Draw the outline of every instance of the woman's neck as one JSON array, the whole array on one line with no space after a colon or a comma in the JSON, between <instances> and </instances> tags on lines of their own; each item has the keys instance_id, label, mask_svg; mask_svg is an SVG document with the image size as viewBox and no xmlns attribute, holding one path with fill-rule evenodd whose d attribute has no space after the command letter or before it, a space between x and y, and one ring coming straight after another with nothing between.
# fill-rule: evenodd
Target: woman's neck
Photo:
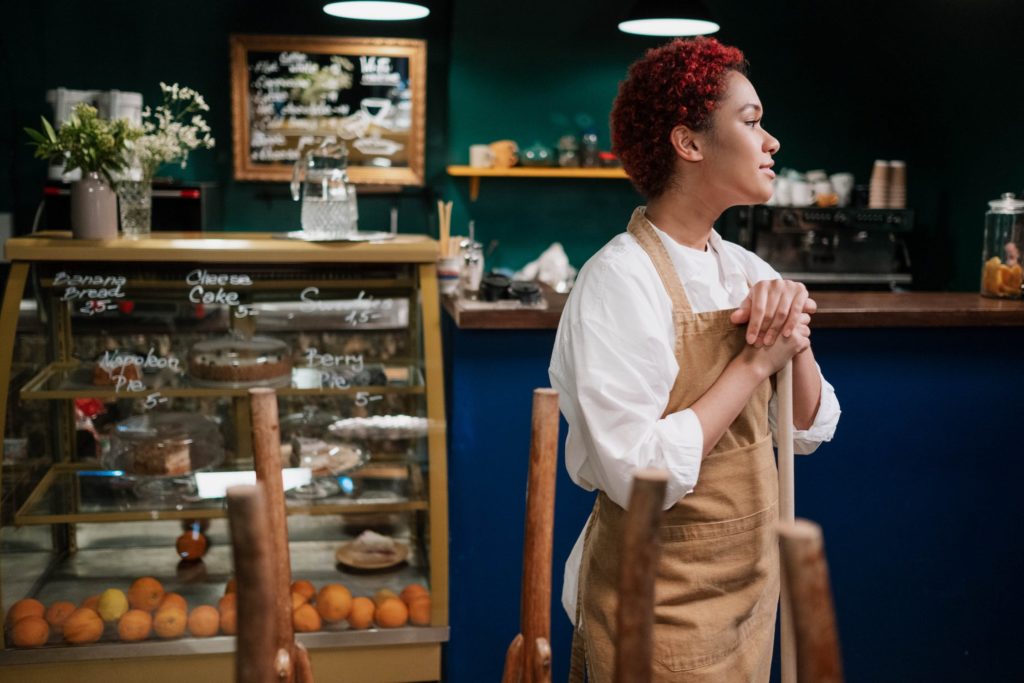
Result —
<instances>
[{"instance_id":1,"label":"woman's neck","mask_svg":"<svg viewBox=\"0 0 1024 683\"><path fill-rule=\"evenodd\" d=\"M715 220L720 216L721 212L698 199L696 194L679 193L670 189L659 197L648 202L645 212L647 217L656 227L664 232L681 245L700 250L706 250Z\"/></svg>"}]
</instances>

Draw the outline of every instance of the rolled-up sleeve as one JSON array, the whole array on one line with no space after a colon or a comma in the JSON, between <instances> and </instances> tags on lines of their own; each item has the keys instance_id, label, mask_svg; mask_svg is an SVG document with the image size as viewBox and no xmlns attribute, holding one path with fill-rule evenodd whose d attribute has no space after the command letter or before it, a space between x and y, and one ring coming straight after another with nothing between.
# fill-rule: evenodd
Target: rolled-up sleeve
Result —
<instances>
[{"instance_id":1,"label":"rolled-up sleeve","mask_svg":"<svg viewBox=\"0 0 1024 683\"><path fill-rule=\"evenodd\" d=\"M819 407L812 425L806 430L793 429L794 447L794 453L806 455L814 452L821 443L831 441L835 433L839 420L841 411L834 387L824 379L819 366L818 371L821 376L821 393ZM777 414L778 406L777 395L773 392L769 405L768 415L769 425L774 436L777 432Z\"/></svg>"}]
</instances>

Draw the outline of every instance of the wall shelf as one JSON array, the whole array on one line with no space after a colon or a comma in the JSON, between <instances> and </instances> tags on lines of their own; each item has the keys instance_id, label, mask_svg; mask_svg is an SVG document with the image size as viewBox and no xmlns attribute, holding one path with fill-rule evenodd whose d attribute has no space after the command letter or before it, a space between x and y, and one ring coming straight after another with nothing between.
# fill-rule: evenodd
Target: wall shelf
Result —
<instances>
[{"instance_id":1,"label":"wall shelf","mask_svg":"<svg viewBox=\"0 0 1024 683\"><path fill-rule=\"evenodd\" d=\"M627 179L626 174L622 168L566 168L544 167L483 168L461 165L451 165L447 167L448 175L455 177L468 177L470 181L470 198L472 202L478 198L479 192L480 179L484 177L517 178L595 179Z\"/></svg>"}]
</instances>

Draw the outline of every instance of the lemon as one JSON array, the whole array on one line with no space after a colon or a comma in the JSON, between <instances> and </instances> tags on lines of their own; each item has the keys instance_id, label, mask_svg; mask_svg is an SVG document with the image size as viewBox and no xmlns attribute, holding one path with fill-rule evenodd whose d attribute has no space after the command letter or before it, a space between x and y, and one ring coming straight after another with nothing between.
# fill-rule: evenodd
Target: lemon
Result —
<instances>
[{"instance_id":1,"label":"lemon","mask_svg":"<svg viewBox=\"0 0 1024 683\"><path fill-rule=\"evenodd\" d=\"M107 622L111 622L116 621L129 610L129 604L125 593L117 589L107 589L100 597L97 608L102 619Z\"/></svg>"}]
</instances>

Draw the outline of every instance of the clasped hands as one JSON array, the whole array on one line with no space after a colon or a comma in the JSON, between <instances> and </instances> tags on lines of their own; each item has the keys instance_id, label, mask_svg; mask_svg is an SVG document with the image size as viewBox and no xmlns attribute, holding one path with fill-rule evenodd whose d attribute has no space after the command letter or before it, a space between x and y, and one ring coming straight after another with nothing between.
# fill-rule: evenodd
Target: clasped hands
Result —
<instances>
[{"instance_id":1,"label":"clasped hands","mask_svg":"<svg viewBox=\"0 0 1024 683\"><path fill-rule=\"evenodd\" d=\"M752 286L748 295L730 317L731 322L738 325L746 324L746 343L757 350L772 347L781 339L782 343L774 349L772 367L781 364L810 347L810 317L817 309L817 304L809 295L803 283L779 279L759 281Z\"/></svg>"}]
</instances>

